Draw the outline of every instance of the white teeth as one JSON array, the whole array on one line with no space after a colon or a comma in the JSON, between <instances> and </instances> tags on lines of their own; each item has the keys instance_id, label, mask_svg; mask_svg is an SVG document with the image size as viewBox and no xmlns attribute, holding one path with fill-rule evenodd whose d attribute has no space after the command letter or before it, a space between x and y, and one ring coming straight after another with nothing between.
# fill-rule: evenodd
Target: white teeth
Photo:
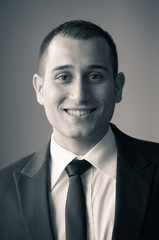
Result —
<instances>
[{"instance_id":1,"label":"white teeth","mask_svg":"<svg viewBox=\"0 0 159 240\"><path fill-rule=\"evenodd\" d=\"M69 110L65 110L71 115L76 116L80 117L78 116L83 116L88 114L92 111L91 110L83 111L85 110L80 111L82 110L77 110L67 109Z\"/></svg>"}]
</instances>

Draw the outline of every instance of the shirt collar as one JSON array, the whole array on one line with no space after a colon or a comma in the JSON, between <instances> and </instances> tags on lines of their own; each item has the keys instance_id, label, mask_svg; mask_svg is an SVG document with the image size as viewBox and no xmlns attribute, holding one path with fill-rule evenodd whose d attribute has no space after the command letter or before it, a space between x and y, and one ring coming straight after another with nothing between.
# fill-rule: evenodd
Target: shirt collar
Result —
<instances>
[{"instance_id":1,"label":"shirt collar","mask_svg":"<svg viewBox=\"0 0 159 240\"><path fill-rule=\"evenodd\" d=\"M103 138L103 139L94 146L87 154L83 156L83 160L84 159L91 163L94 167L108 175L116 179L116 172L117 154L117 146L115 137L113 132L109 126L109 128L107 133Z\"/></svg>"},{"instance_id":2,"label":"shirt collar","mask_svg":"<svg viewBox=\"0 0 159 240\"><path fill-rule=\"evenodd\" d=\"M109 175L114 178L116 178L116 173L117 147L115 137L113 132L109 126L109 128L107 133L103 138L100 142L99 142L89 151L84 156L80 156L79 160L80 159L84 159L91 163L94 167L108 175ZM66 167L73 159L77 157L75 154L67 150L62 147L56 142L54 138L54 134L52 134L51 139L50 150L52 162L51 160L51 188L54 187L54 186L60 177L62 173Z\"/></svg>"}]
</instances>

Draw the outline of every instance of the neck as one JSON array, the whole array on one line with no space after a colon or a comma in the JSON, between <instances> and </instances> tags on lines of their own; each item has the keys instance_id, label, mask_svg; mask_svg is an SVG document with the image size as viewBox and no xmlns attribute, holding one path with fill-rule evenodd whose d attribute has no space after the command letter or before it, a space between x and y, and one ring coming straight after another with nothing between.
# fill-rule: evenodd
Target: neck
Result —
<instances>
[{"instance_id":1,"label":"neck","mask_svg":"<svg viewBox=\"0 0 159 240\"><path fill-rule=\"evenodd\" d=\"M67 150L75 154L76 155L84 155L92 148L104 137L108 130L108 128L100 134L97 134L88 138L69 138L65 136L60 136L58 133L57 135L55 130L54 133L55 141L61 146Z\"/></svg>"}]
</instances>

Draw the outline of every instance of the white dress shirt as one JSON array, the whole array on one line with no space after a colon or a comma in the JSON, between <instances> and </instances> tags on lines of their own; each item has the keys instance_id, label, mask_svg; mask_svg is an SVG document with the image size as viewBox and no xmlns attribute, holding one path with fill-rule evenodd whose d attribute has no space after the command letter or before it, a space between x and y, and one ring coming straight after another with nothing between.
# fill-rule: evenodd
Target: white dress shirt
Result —
<instances>
[{"instance_id":1,"label":"white dress shirt","mask_svg":"<svg viewBox=\"0 0 159 240\"><path fill-rule=\"evenodd\" d=\"M92 167L82 176L82 180L86 197L87 211L87 218L88 240L111 240L114 223L115 206L116 182L117 147L116 144L115 137L110 127L107 133L102 140L93 147L89 152L79 159L84 159L91 163ZM65 207L68 188L69 182L69 178L64 168L77 156L58 145L54 139L54 135L52 134L50 147L51 157L52 158L51 165L51 183L52 219L54 228L55 238L57 240L65 240Z\"/></svg>"}]
</instances>

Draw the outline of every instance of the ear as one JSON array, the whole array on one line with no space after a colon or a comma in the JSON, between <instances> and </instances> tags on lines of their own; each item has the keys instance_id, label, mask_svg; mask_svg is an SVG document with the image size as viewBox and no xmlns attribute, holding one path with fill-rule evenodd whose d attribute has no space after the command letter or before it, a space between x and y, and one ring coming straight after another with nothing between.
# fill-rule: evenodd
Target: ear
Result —
<instances>
[{"instance_id":1,"label":"ear","mask_svg":"<svg viewBox=\"0 0 159 240\"><path fill-rule=\"evenodd\" d=\"M38 75L39 74L34 74L33 79L33 86L35 90L38 103L42 105L43 105L43 86L44 82L43 78Z\"/></svg>"},{"instance_id":2,"label":"ear","mask_svg":"<svg viewBox=\"0 0 159 240\"><path fill-rule=\"evenodd\" d=\"M123 73L121 72L119 73L118 73L115 79L115 97L116 103L119 103L122 99L122 94L125 81L125 77Z\"/></svg>"}]
</instances>

